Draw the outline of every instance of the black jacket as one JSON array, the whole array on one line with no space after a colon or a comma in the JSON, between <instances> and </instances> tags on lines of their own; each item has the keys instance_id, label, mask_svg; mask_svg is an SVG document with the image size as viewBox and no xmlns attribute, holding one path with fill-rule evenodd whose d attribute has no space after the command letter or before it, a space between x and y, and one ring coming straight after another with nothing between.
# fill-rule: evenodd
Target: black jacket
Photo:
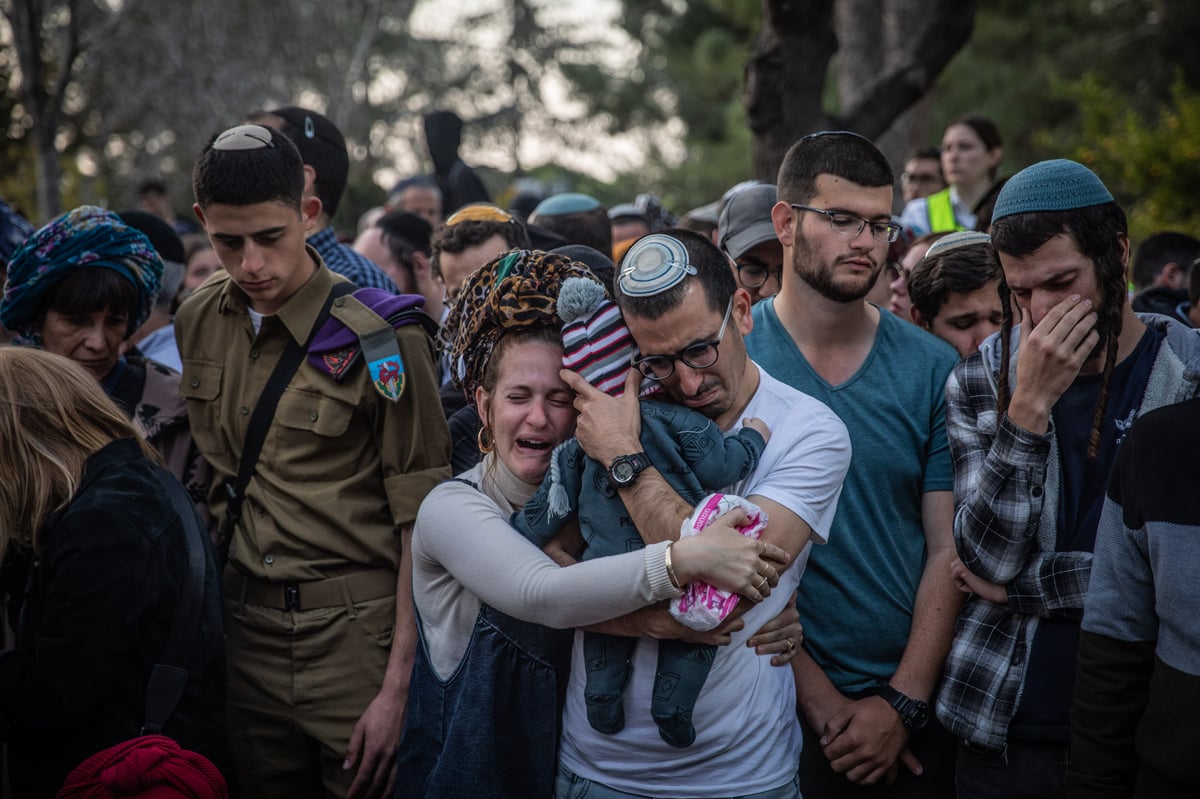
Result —
<instances>
[{"instance_id":1,"label":"black jacket","mask_svg":"<svg viewBox=\"0 0 1200 799\"><path fill-rule=\"evenodd\" d=\"M1170 317L1190 327L1191 323L1183 306L1187 303L1188 297L1187 290L1177 290L1164 287L1151 287L1134 296L1131 302L1131 307L1135 312L1144 313L1155 313Z\"/></svg>"},{"instance_id":2,"label":"black jacket","mask_svg":"<svg viewBox=\"0 0 1200 799\"><path fill-rule=\"evenodd\" d=\"M105 446L87 460L80 485L72 501L45 524L41 552L26 561L24 592L8 598L20 605L15 648L0 654L0 722L8 740L11 778L15 797L52 796L72 768L95 752L137 736L144 720L145 693L152 666L161 659L187 570L182 518L159 480L174 478L147 458L133 439L124 439ZM187 687L162 733L207 756L230 777L224 713L225 681L219 576L210 541L204 535L207 569L200 623L192 644Z\"/></svg>"},{"instance_id":3,"label":"black jacket","mask_svg":"<svg viewBox=\"0 0 1200 799\"><path fill-rule=\"evenodd\" d=\"M443 214L447 217L464 205L490 202L490 196L476 173L459 156L463 122L457 115L448 111L436 111L424 116L424 126L427 143L434 166L434 177L443 194Z\"/></svg>"}]
</instances>

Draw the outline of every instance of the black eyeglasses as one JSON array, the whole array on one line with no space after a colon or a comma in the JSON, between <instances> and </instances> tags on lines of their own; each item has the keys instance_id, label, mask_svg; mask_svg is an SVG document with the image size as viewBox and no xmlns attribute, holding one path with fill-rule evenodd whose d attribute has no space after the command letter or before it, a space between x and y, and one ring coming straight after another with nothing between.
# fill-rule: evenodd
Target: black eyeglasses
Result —
<instances>
[{"instance_id":1,"label":"black eyeglasses","mask_svg":"<svg viewBox=\"0 0 1200 799\"><path fill-rule=\"evenodd\" d=\"M777 283L781 284L781 278L782 268L772 269L765 264L752 258L743 258L743 261L735 261L738 279L742 286L748 289L757 289L764 285L772 275L776 278Z\"/></svg>"},{"instance_id":2,"label":"black eyeglasses","mask_svg":"<svg viewBox=\"0 0 1200 799\"><path fill-rule=\"evenodd\" d=\"M853 238L860 234L864 228L869 226L873 238L877 241L889 243L897 240L901 231L901 226L893 222L873 222L847 212L822 209L800 204L790 203L791 208L822 214L828 217L832 230L846 237Z\"/></svg>"},{"instance_id":3,"label":"black eyeglasses","mask_svg":"<svg viewBox=\"0 0 1200 799\"><path fill-rule=\"evenodd\" d=\"M681 361L691 369L702 369L710 367L717 362L719 355L719 347L731 316L733 298L730 298L721 326L714 340L693 344L673 355L648 355L634 360L633 365L648 379L659 381L669 378L675 371L675 361Z\"/></svg>"}]
</instances>

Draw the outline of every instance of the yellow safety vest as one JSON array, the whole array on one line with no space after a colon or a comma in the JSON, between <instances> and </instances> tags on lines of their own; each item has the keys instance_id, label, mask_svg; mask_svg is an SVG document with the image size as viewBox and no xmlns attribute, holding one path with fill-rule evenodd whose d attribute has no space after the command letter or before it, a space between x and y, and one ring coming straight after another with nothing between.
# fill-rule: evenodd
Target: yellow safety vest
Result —
<instances>
[{"instance_id":1,"label":"yellow safety vest","mask_svg":"<svg viewBox=\"0 0 1200 799\"><path fill-rule=\"evenodd\" d=\"M950 194L950 188L942 190L927 197L928 232L933 233L961 231L966 229L958 223L955 217Z\"/></svg>"}]
</instances>

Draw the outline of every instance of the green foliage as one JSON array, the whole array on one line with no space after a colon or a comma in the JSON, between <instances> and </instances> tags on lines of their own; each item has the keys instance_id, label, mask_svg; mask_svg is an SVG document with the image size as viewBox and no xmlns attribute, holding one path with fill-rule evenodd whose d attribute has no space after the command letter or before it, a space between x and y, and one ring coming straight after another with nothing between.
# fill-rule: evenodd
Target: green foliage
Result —
<instances>
[{"instance_id":1,"label":"green foliage","mask_svg":"<svg viewBox=\"0 0 1200 799\"><path fill-rule=\"evenodd\" d=\"M995 0L979 9L975 34L940 79L935 90L932 144L950 118L970 111L996 118L1006 143L1002 174L1012 174L1033 161L1068 156L1088 165L1099 174L1129 215L1133 243L1164 227L1196 232L1200 225L1200 187L1194 180L1200 143L1200 51L1194 45L1200 24L1200 4L1175 0Z\"/></svg>"},{"instance_id":2,"label":"green foliage","mask_svg":"<svg viewBox=\"0 0 1200 799\"><path fill-rule=\"evenodd\" d=\"M619 23L640 48L636 67L624 76L602 75L596 70L563 69L575 88L574 97L587 103L591 112L608 115L611 130L623 130L638 125L654 125L674 117L684 123L685 162L674 166L653 143L645 166L634 174L620 175L608 189L592 186L592 193L601 198L612 197L612 202L630 202L638 192L654 192L678 215L718 198L727 188L751 176L751 139L741 98L743 70L760 23L759 4L737 0L711 0L683 3L666 0L624 0Z\"/></svg>"},{"instance_id":3,"label":"green foliage","mask_svg":"<svg viewBox=\"0 0 1200 799\"><path fill-rule=\"evenodd\" d=\"M719 109L722 126L722 135L706 140L692 139L688 144L688 157L682 165L665 171L658 191L667 206L681 215L691 209L718 199L730 187L749 178L751 174L751 136L741 102L732 102Z\"/></svg>"},{"instance_id":4,"label":"green foliage","mask_svg":"<svg viewBox=\"0 0 1200 799\"><path fill-rule=\"evenodd\" d=\"M936 83L930 143L937 143L946 122L963 113L978 112L997 120L1005 141L1005 157L1001 171L1008 175L1037 160L1063 156L1076 146L1091 95L1077 93L1075 88L1086 75L1109 91L1108 100L1115 107L1153 114L1170 100L1170 85L1180 68L1187 79L1200 75L1200 49L1180 45L1180 37L1194 39L1200 18L1200 4L1178 0L994 0L979 7L974 35Z\"/></svg>"},{"instance_id":5,"label":"green foliage","mask_svg":"<svg viewBox=\"0 0 1200 799\"><path fill-rule=\"evenodd\" d=\"M1200 230L1200 184L1196 180L1196 164L1200 162L1200 92L1188 87L1181 75L1170 86L1170 102L1150 114L1123 107L1119 93L1102 83L1094 76L1087 76L1071 88L1084 114L1080 142L1067 154L1097 172L1126 211L1129 220L1131 237L1135 243L1158 231L1172 229L1194 233Z\"/></svg>"}]
</instances>

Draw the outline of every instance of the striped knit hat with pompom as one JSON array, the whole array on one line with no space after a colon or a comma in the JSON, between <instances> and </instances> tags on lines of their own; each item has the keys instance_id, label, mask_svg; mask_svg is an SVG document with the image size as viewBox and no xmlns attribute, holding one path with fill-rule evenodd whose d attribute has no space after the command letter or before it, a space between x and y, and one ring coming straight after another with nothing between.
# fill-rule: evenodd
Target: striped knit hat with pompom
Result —
<instances>
[{"instance_id":1,"label":"striped knit hat with pompom","mask_svg":"<svg viewBox=\"0 0 1200 799\"><path fill-rule=\"evenodd\" d=\"M557 313L565 323L562 331L563 343L563 365L585 378L594 386L612 396L623 394L625 380L635 349L635 344L617 305L607 297L604 288L593 281L572 277L563 282L557 300Z\"/></svg>"}]
</instances>

